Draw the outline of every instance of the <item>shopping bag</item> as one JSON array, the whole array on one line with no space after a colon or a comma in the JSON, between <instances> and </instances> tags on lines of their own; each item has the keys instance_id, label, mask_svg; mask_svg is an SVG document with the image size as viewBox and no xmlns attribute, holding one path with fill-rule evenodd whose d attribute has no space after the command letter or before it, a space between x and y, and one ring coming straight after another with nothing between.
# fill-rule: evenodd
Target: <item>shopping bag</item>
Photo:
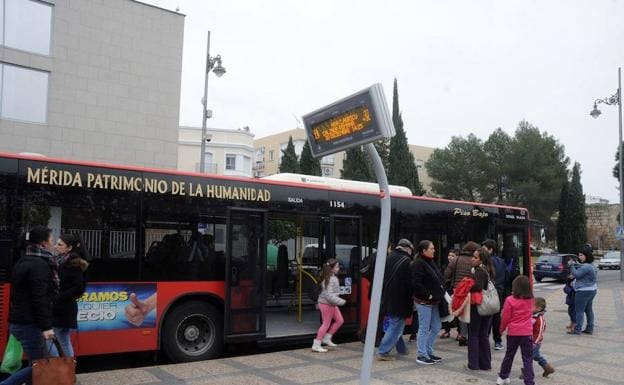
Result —
<instances>
[{"instance_id":1,"label":"shopping bag","mask_svg":"<svg viewBox=\"0 0 624 385\"><path fill-rule=\"evenodd\" d=\"M21 343L11 334L8 340L0 367L0 372L5 373L12 374L21 368L22 364L23 349Z\"/></svg>"},{"instance_id":2,"label":"shopping bag","mask_svg":"<svg viewBox=\"0 0 624 385\"><path fill-rule=\"evenodd\" d=\"M57 338L53 338L53 342L59 353L59 357L51 357L49 348L44 349L44 358L40 359L34 360L32 365L33 371L33 385L76 385L76 379L75 372L76 362L74 358L66 356Z\"/></svg>"}]
</instances>

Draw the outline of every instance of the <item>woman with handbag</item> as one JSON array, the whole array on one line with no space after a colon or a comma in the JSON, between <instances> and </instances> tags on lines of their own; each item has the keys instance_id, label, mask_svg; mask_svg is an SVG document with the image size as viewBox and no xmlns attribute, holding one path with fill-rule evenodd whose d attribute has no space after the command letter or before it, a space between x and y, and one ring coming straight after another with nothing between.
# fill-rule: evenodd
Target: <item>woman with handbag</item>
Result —
<instances>
[{"instance_id":1,"label":"woman with handbag","mask_svg":"<svg viewBox=\"0 0 624 385\"><path fill-rule=\"evenodd\" d=\"M84 274L88 266L88 262L82 258L81 245L80 239L77 235L69 234L63 234L59 238L55 246L56 257L59 268L60 289L54 300L53 307L53 326L55 334L59 341L66 356L73 357L74 353L70 338L70 332L77 330L77 317L78 309L76 300L81 297L85 290L86 282ZM56 349L53 344L51 349Z\"/></svg>"},{"instance_id":2,"label":"woman with handbag","mask_svg":"<svg viewBox=\"0 0 624 385\"><path fill-rule=\"evenodd\" d=\"M44 340L52 339L55 335L52 326L52 300L58 289L58 278L55 261L51 252L52 244L52 230L42 226L35 226L24 236L27 243L25 254L19 258L13 267L11 278L9 325L10 332L21 344L25 353L29 360L29 366L22 368L0 383L2 385L25 384L31 384L32 378L32 361L44 357Z\"/></svg>"},{"instance_id":3,"label":"woman with handbag","mask_svg":"<svg viewBox=\"0 0 624 385\"><path fill-rule=\"evenodd\" d=\"M434 260L433 262L435 250L434 244L428 240L422 240L415 249L419 258L415 258L411 266L412 276L413 299L417 309L419 325L417 341L418 354L417 359L417 363L428 365L433 364L442 360L442 358L434 354L434 345L441 327L441 323L439 305L441 303L448 307L444 299L445 292L443 275Z\"/></svg>"},{"instance_id":4,"label":"woman with handbag","mask_svg":"<svg viewBox=\"0 0 624 385\"><path fill-rule=\"evenodd\" d=\"M482 303L484 289L487 289L490 279L494 279L488 273L487 266L489 266L489 253L486 248L479 248L474 252L471 260L472 264L471 274L475 282L470 290L471 296L470 322L469 326L468 349L468 369L473 370L491 370L491 353L489 341L489 332L492 320L492 315L482 316L478 310L478 306Z\"/></svg>"}]
</instances>

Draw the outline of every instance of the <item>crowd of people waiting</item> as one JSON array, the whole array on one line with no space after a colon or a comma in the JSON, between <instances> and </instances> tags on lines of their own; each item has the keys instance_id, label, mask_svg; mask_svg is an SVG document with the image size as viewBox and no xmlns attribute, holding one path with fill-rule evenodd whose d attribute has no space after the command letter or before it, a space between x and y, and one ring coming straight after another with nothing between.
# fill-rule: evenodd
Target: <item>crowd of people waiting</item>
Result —
<instances>
[{"instance_id":1,"label":"crowd of people waiting","mask_svg":"<svg viewBox=\"0 0 624 385\"><path fill-rule=\"evenodd\" d=\"M415 342L417 353L416 362L423 365L433 365L443 360L435 351L436 340L450 338L452 328L456 327L458 346L467 346L467 370L492 371L490 335L494 336L494 350L504 350L502 335L506 332L506 352L498 373L497 384L509 384L512 365L516 352L520 349L523 364L520 377L526 385L534 384L533 360L543 368L542 376L547 377L555 371L540 352L546 328L546 299L534 296L529 277L520 274L517 256L509 255L503 257L496 255L497 243L489 238L480 245L473 241L466 242L460 250L449 250L447 265L443 270L435 260L435 244L427 239L414 246L409 239L401 239L387 257L382 292L381 317L381 335L376 356L378 361L388 361L396 359L391 353L395 348L398 355L407 355L409 350L404 338L405 320L412 317L412 334L408 342ZM591 246L586 244L575 258L569 260L570 275L564 289L570 317L569 334L592 334L594 326L592 303L597 291L596 276ZM323 346L336 347L331 338L343 322L338 307L344 303L339 296L336 260L329 260L324 269L319 302L323 323L311 349L318 352L327 352ZM584 314L587 318L586 329L582 328Z\"/></svg>"}]
</instances>

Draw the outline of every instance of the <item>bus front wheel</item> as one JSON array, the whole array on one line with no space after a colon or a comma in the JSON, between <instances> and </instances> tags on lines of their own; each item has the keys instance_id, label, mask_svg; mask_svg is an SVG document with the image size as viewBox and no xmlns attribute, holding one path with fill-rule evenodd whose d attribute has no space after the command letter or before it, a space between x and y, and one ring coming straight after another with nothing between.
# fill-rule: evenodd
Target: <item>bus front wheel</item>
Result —
<instances>
[{"instance_id":1,"label":"bus front wheel","mask_svg":"<svg viewBox=\"0 0 624 385\"><path fill-rule=\"evenodd\" d=\"M167 316L162 334L164 352L174 362L189 362L217 358L221 355L223 348L223 316L215 307L207 303L199 301L190 301L182 304L174 309L171 314Z\"/></svg>"}]
</instances>

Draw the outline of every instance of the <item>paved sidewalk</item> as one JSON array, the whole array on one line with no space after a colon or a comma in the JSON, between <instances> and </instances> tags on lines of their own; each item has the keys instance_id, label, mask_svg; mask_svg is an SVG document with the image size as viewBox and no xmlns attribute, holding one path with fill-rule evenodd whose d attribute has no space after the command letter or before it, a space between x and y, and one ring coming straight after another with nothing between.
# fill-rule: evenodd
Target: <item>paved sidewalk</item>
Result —
<instances>
[{"instance_id":1,"label":"paved sidewalk","mask_svg":"<svg viewBox=\"0 0 624 385\"><path fill-rule=\"evenodd\" d=\"M358 342L344 344L325 354L314 353L307 349L296 350L239 357L193 363L169 365L83 374L78 376L81 385L95 385L142 384L146 385L183 384L201 385L236 384L242 385L269 384L358 384L363 345ZM537 384L562 385L604 384L609 385L623 384L624 379L624 285L617 281L602 282L593 307L597 318L594 336L572 336L564 334L568 321L563 292L559 290L547 290L536 293L548 299L547 321L548 325L542 353L557 371L548 378L541 378L541 368L535 363ZM436 353L445 358L441 363L431 366L422 366L415 363L415 345L409 355L398 357L396 361L374 363L372 384L494 384L505 351L492 351L493 370L488 372L477 372L466 369L466 350L453 340L438 340ZM523 384L518 378L520 365L519 351L512 372L512 384Z\"/></svg>"}]
</instances>

